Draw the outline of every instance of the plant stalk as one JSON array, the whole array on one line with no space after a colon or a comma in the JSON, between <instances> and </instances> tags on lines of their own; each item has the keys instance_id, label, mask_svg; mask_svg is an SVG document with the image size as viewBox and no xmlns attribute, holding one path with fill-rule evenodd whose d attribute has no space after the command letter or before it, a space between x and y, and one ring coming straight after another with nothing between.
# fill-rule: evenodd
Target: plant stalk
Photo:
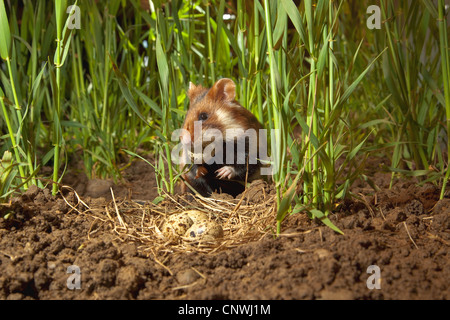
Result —
<instances>
[{"instance_id":1,"label":"plant stalk","mask_svg":"<svg viewBox=\"0 0 450 320\"><path fill-rule=\"evenodd\" d=\"M21 128L22 126L22 122L23 122L20 104L19 104L15 83L12 72L11 61L12 60L8 57L6 60L10 78L11 87L12 89L15 106L17 117L17 123L18 123ZM30 174L34 171L29 151L27 151L27 163L29 168L29 172ZM21 175L20 179L26 179L22 168L22 173L20 170L19 172ZM18 145L14 142L15 148L14 146L15 152L18 152ZM24 188L26 191L29 187L28 183L24 183ZM35 179L33 177L33 183L35 183ZM17 161L20 163L20 160Z\"/></svg>"},{"instance_id":2,"label":"plant stalk","mask_svg":"<svg viewBox=\"0 0 450 320\"><path fill-rule=\"evenodd\" d=\"M444 179L442 188L441 190L440 199L443 199L445 194L446 185L450 176L450 62L448 50L449 50L447 31L447 27L446 20L444 15L445 5L444 0L438 0L438 14L439 36L440 41L441 61L442 74L443 78L444 90L446 116L447 134L447 152L448 156L447 167L447 171Z\"/></svg>"}]
</instances>

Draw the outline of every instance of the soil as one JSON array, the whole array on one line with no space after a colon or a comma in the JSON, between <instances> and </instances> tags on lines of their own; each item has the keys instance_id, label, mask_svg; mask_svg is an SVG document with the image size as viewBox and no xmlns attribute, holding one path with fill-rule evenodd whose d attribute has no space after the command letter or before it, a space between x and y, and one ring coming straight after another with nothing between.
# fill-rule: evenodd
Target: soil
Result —
<instances>
[{"instance_id":1,"label":"soil","mask_svg":"<svg viewBox=\"0 0 450 320\"><path fill-rule=\"evenodd\" d=\"M69 174L65 182L75 189L64 188L59 196L53 197L48 189L41 190L33 187L7 204L0 206L0 224L0 299L259 299L450 299L449 285L450 273L448 252L450 241L450 197L439 200L439 189L431 184L420 185L414 180L399 180L389 189L390 174L374 171L371 177L379 190L375 191L363 181L356 182L351 190L358 196L340 203L330 219L344 232L342 236L303 213L295 214L285 219L282 236L274 237L272 229L265 230L260 237L229 247L219 247L214 250L170 250L153 247L131 236L125 238L118 235L117 226L100 217L109 215L107 208L112 199L111 187L116 199L151 201L157 197L153 169L142 161L136 161L125 171L124 180L118 184L102 180L89 180L81 174ZM67 284L77 285L69 266L78 266L81 273L80 289L70 290ZM250 205L261 201L261 192L248 192L247 201ZM88 207L104 208L102 212L94 214L88 210L81 211L80 199ZM378 284L380 288L369 289L367 284ZM378 270L380 275L379 281L374 280ZM122 214L123 219L127 219L126 209ZM274 221L276 213L271 213Z\"/></svg>"}]
</instances>

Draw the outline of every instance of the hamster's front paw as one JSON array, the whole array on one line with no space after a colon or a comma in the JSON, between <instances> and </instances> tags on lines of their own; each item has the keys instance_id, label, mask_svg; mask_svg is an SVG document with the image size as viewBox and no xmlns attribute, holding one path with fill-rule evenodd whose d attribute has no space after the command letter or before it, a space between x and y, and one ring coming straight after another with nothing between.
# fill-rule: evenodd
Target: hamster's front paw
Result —
<instances>
[{"instance_id":1,"label":"hamster's front paw","mask_svg":"<svg viewBox=\"0 0 450 320\"><path fill-rule=\"evenodd\" d=\"M228 180L232 179L236 176L234 168L230 166L226 166L222 167L216 171L217 177L217 178L222 179L228 179Z\"/></svg>"}]
</instances>

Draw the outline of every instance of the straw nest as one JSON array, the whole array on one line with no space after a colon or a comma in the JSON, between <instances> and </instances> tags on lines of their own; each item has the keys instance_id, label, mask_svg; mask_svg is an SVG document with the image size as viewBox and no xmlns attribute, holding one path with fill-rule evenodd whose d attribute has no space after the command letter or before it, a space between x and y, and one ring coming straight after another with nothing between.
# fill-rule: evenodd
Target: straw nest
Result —
<instances>
[{"instance_id":1,"label":"straw nest","mask_svg":"<svg viewBox=\"0 0 450 320\"><path fill-rule=\"evenodd\" d=\"M195 252L212 253L235 247L248 242L260 240L268 234L273 234L275 229L276 207L275 193L272 187L262 181L254 181L243 194L235 199L224 194L219 194L209 198L187 194L179 195L166 195L163 201L157 204L145 201L132 201L124 199L117 199L112 191L112 202L90 200L85 202L75 193L76 199L74 204L66 201L72 208L82 214L88 215L93 221L87 237L92 236L106 225L110 227L120 241L134 241L139 243L138 249L150 255L156 256L161 254ZM174 239L163 234L162 227L169 216L184 212L190 210L198 210L208 215L210 221L213 221L221 226L223 230L223 236L214 240L208 239L193 239L182 236Z\"/></svg>"}]
</instances>

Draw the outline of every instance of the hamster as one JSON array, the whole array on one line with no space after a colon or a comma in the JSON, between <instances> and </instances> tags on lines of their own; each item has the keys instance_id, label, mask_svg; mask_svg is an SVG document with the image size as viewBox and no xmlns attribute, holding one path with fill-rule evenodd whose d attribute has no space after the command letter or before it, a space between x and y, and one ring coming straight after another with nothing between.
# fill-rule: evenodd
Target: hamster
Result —
<instances>
[{"instance_id":1,"label":"hamster","mask_svg":"<svg viewBox=\"0 0 450 320\"><path fill-rule=\"evenodd\" d=\"M262 126L253 114L242 106L235 100L236 92L236 84L230 79L225 78L217 81L210 89L190 83L187 94L190 101L190 105L184 122L181 137L181 142L189 151L183 151L183 156L191 162L187 166L191 169L182 177L188 183L203 196L208 197L214 192L225 192L235 197L245 190L245 181L249 182L259 177L259 169L261 165L258 155L259 136ZM202 146L196 149L201 151L201 155L191 151L197 144ZM191 191L183 182L182 192ZM208 159L205 154L208 147L211 151ZM220 134L223 139L215 138ZM201 130L195 128L200 128L201 123Z\"/></svg>"}]
</instances>

